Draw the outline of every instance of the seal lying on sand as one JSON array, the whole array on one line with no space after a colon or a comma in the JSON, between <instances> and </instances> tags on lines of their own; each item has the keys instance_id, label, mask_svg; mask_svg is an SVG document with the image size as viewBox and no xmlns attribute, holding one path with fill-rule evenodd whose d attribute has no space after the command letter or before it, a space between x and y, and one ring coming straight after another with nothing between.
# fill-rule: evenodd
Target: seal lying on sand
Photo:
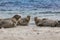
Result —
<instances>
[{"instance_id":1,"label":"seal lying on sand","mask_svg":"<svg viewBox=\"0 0 60 40\"><path fill-rule=\"evenodd\" d=\"M18 25L25 26L27 26L30 20L30 16L25 17L27 18L20 18L22 19L18 21Z\"/></svg>"},{"instance_id":2,"label":"seal lying on sand","mask_svg":"<svg viewBox=\"0 0 60 40\"><path fill-rule=\"evenodd\" d=\"M14 15L12 18L2 19L0 19L0 29L1 27L8 28L15 27L17 24L17 20L18 20L22 17L18 15Z\"/></svg>"},{"instance_id":3,"label":"seal lying on sand","mask_svg":"<svg viewBox=\"0 0 60 40\"><path fill-rule=\"evenodd\" d=\"M58 25L58 21L48 19L44 18L45 19L38 19L36 16L34 19L36 25L39 26L47 26L56 27Z\"/></svg>"}]
</instances>

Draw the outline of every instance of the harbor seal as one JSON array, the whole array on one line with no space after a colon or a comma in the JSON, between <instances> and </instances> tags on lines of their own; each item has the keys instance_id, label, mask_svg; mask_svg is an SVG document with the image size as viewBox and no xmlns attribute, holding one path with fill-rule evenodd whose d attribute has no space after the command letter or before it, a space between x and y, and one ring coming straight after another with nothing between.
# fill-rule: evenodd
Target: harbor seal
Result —
<instances>
[{"instance_id":1,"label":"harbor seal","mask_svg":"<svg viewBox=\"0 0 60 40\"><path fill-rule=\"evenodd\" d=\"M20 18L22 19L18 21L18 25L25 26L27 26L30 20L30 16L25 17L27 18Z\"/></svg>"},{"instance_id":2,"label":"harbor seal","mask_svg":"<svg viewBox=\"0 0 60 40\"><path fill-rule=\"evenodd\" d=\"M1 27L6 28L16 27L17 25L17 21L22 17L18 15L14 15L12 18L0 19L0 28L3 28Z\"/></svg>"},{"instance_id":3,"label":"harbor seal","mask_svg":"<svg viewBox=\"0 0 60 40\"><path fill-rule=\"evenodd\" d=\"M58 21L47 19L48 18L38 19L36 16L34 19L36 25L39 26L47 26L56 27L58 23Z\"/></svg>"}]
</instances>

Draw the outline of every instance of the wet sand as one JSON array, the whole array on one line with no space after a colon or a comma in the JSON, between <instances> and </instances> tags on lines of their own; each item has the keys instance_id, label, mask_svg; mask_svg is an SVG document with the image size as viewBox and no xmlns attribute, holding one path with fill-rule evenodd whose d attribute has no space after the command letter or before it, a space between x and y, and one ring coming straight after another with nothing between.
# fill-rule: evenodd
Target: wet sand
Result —
<instances>
[{"instance_id":1,"label":"wet sand","mask_svg":"<svg viewBox=\"0 0 60 40\"><path fill-rule=\"evenodd\" d=\"M34 25L35 26L29 25L31 26L19 26L12 28L7 28L3 29L5 28L1 29L0 30L0 40L60 40L60 27L38 27Z\"/></svg>"}]
</instances>

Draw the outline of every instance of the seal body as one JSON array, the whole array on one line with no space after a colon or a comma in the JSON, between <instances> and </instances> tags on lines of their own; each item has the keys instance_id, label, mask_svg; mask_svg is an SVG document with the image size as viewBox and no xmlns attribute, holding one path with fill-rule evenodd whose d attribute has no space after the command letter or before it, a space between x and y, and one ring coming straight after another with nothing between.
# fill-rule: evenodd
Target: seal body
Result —
<instances>
[{"instance_id":1,"label":"seal body","mask_svg":"<svg viewBox=\"0 0 60 40\"><path fill-rule=\"evenodd\" d=\"M2 27L7 28L16 27L17 25L18 20L22 17L18 15L14 15L12 18L0 19L0 29Z\"/></svg>"},{"instance_id":2,"label":"seal body","mask_svg":"<svg viewBox=\"0 0 60 40\"><path fill-rule=\"evenodd\" d=\"M39 19L36 17L33 19L35 20L35 24L38 26L47 26L56 27L58 23L58 21L47 19L48 18Z\"/></svg>"},{"instance_id":3,"label":"seal body","mask_svg":"<svg viewBox=\"0 0 60 40\"><path fill-rule=\"evenodd\" d=\"M15 23L10 19L1 19L0 22L0 27L8 28L13 27L15 27Z\"/></svg>"}]
</instances>

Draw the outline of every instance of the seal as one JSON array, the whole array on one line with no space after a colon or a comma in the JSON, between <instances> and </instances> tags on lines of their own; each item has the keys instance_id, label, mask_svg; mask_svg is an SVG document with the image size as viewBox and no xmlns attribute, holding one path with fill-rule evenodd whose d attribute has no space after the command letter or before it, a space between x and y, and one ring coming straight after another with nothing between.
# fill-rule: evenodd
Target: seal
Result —
<instances>
[{"instance_id":1,"label":"seal","mask_svg":"<svg viewBox=\"0 0 60 40\"><path fill-rule=\"evenodd\" d=\"M20 18L22 19L18 21L18 25L25 26L27 26L30 20L30 16L25 17L27 18Z\"/></svg>"},{"instance_id":2,"label":"seal","mask_svg":"<svg viewBox=\"0 0 60 40\"><path fill-rule=\"evenodd\" d=\"M3 28L1 27L6 28L16 27L17 25L17 21L22 17L18 15L14 15L12 18L0 19L0 28Z\"/></svg>"},{"instance_id":3,"label":"seal","mask_svg":"<svg viewBox=\"0 0 60 40\"><path fill-rule=\"evenodd\" d=\"M36 25L39 26L47 26L56 27L58 23L58 21L54 20L46 19L48 18L38 19L36 16L34 19Z\"/></svg>"}]
</instances>

